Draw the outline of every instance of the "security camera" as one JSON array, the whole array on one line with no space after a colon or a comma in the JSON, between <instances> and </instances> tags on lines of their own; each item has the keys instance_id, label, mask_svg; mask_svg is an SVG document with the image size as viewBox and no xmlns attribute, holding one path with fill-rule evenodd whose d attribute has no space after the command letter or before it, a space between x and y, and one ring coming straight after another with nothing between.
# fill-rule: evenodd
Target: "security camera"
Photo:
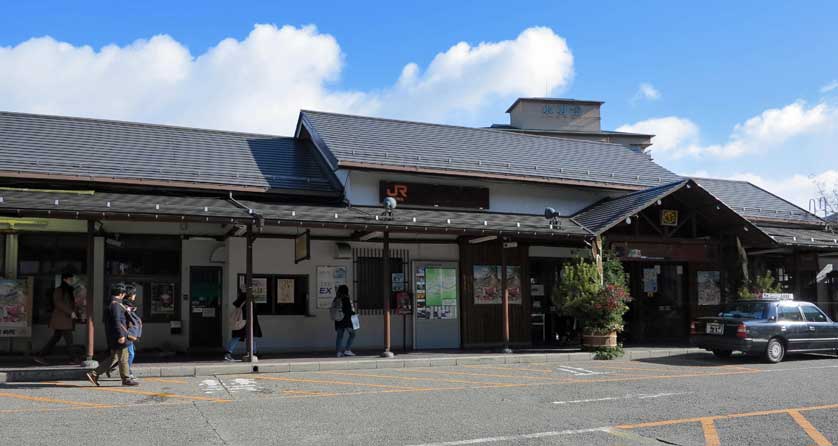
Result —
<instances>
[{"instance_id":1,"label":"security camera","mask_svg":"<svg viewBox=\"0 0 838 446\"><path fill-rule=\"evenodd\" d=\"M549 220L557 219L560 215L560 213L553 208L549 207L546 207L544 211L544 217Z\"/></svg>"},{"instance_id":2,"label":"security camera","mask_svg":"<svg viewBox=\"0 0 838 446\"><path fill-rule=\"evenodd\" d=\"M391 211L397 207L397 200L392 197L388 197L384 199L383 204L386 210Z\"/></svg>"}]
</instances>

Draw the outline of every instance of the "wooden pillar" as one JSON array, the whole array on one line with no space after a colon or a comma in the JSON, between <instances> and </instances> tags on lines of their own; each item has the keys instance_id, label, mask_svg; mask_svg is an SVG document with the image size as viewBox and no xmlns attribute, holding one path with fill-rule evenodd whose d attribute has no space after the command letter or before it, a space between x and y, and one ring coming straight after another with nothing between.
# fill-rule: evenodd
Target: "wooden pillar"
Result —
<instances>
[{"instance_id":1,"label":"wooden pillar","mask_svg":"<svg viewBox=\"0 0 838 446\"><path fill-rule=\"evenodd\" d=\"M602 257L603 247L602 240L601 236L596 236L592 243L591 242L592 257L596 265L597 270L599 277L601 286L604 282L603 260Z\"/></svg>"},{"instance_id":2,"label":"wooden pillar","mask_svg":"<svg viewBox=\"0 0 838 446\"><path fill-rule=\"evenodd\" d=\"M248 224L246 236L246 271L245 276L247 313L248 317L247 324L247 357L250 363L258 361L254 353L254 329L255 321L253 287L253 245L255 237L253 234L253 229L252 224Z\"/></svg>"},{"instance_id":3,"label":"wooden pillar","mask_svg":"<svg viewBox=\"0 0 838 446\"><path fill-rule=\"evenodd\" d=\"M503 238L499 238L499 245L501 253L501 281L502 301L503 321L502 319L503 351L505 353L511 353L510 344L510 323L509 300L507 277L507 266L506 247L505 249Z\"/></svg>"},{"instance_id":4,"label":"wooden pillar","mask_svg":"<svg viewBox=\"0 0 838 446\"><path fill-rule=\"evenodd\" d=\"M384 229L383 234L382 267L382 272L383 276L382 280L383 304L384 312L383 316L384 324L384 350L380 356L383 357L393 357L394 355L391 351L391 329L390 298L392 287L392 277L390 271L389 233L390 232Z\"/></svg>"},{"instance_id":5,"label":"wooden pillar","mask_svg":"<svg viewBox=\"0 0 838 446\"><path fill-rule=\"evenodd\" d=\"M88 220L87 269L87 275L86 314L86 324L87 328L86 345L86 353L84 362L82 363L82 367L90 368L94 368L99 365L93 360L95 343L94 310L94 300L95 268L95 222L92 220Z\"/></svg>"}]
</instances>

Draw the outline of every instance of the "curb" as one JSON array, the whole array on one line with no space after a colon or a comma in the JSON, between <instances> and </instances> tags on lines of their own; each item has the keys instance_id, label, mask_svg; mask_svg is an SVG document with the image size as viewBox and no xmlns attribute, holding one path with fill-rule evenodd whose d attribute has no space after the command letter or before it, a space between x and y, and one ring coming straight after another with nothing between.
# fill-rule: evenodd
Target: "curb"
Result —
<instances>
[{"instance_id":1,"label":"curb","mask_svg":"<svg viewBox=\"0 0 838 446\"><path fill-rule=\"evenodd\" d=\"M447 367L467 365L504 365L508 364L557 363L592 360L594 354L586 352L569 353L509 354L458 357L375 359L363 359L343 361L281 362L265 362L233 364L212 364L192 366L187 365L169 366L137 366L134 370L136 377L187 377L260 373L283 373L316 371L361 370L392 368ZM11 369L0 372L0 383L13 382L30 382L64 380L84 380L87 369L72 367L71 368L29 369ZM647 359L690 354L703 353L701 349L680 348L660 350L629 350L621 360Z\"/></svg>"}]
</instances>

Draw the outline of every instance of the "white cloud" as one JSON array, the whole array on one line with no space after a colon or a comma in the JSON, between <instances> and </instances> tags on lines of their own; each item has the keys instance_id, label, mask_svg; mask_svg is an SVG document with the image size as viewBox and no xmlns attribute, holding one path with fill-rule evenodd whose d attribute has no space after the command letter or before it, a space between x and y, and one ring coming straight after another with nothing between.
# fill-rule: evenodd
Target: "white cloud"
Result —
<instances>
[{"instance_id":1,"label":"white cloud","mask_svg":"<svg viewBox=\"0 0 838 446\"><path fill-rule=\"evenodd\" d=\"M832 91L836 89L838 89L838 80L833 80L833 81L823 86L820 90L821 93L827 93Z\"/></svg>"},{"instance_id":2,"label":"white cloud","mask_svg":"<svg viewBox=\"0 0 838 446\"><path fill-rule=\"evenodd\" d=\"M686 118L675 117L657 118L619 127L618 130L650 133L663 136L654 140L651 150L654 155L662 155L674 159L689 155L727 159L760 153L780 147L793 138L811 134L831 128L838 127L838 110L822 102L809 108L804 101L798 101L780 108L769 109L735 126L724 144L701 145L699 127Z\"/></svg>"},{"instance_id":3,"label":"white cloud","mask_svg":"<svg viewBox=\"0 0 838 446\"><path fill-rule=\"evenodd\" d=\"M85 116L286 134L292 130L300 108L423 119L467 122L493 105L509 102L517 96L533 96L565 88L573 78L573 56L564 39L548 28L528 28L513 40L470 45L462 42L437 55L423 70L417 63L408 64L394 83L372 91L354 91L337 88L345 59L337 40L311 26L298 28L291 26L258 25L242 40L227 38L197 57L170 36L160 35L122 47L111 45L96 50L88 46L74 46L49 37L33 38L13 47L0 47L0 110Z\"/></svg>"},{"instance_id":4,"label":"white cloud","mask_svg":"<svg viewBox=\"0 0 838 446\"><path fill-rule=\"evenodd\" d=\"M641 83L638 88L632 100L633 103L638 101L642 99L653 101L660 99L661 95L660 91L653 86L652 84L648 83Z\"/></svg>"}]
</instances>

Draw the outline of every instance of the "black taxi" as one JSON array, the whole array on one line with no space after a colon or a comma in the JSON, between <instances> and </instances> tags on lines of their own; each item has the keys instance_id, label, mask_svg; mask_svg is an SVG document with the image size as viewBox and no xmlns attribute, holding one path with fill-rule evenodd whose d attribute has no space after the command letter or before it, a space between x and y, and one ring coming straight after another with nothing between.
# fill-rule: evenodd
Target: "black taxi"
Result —
<instances>
[{"instance_id":1,"label":"black taxi","mask_svg":"<svg viewBox=\"0 0 838 446\"><path fill-rule=\"evenodd\" d=\"M834 322L814 304L808 302L785 299L761 299L740 301L724 305L718 316L699 318L692 322L690 339L693 346L711 351L719 358L729 357L733 351L739 351L747 354L764 356L767 361L774 363L782 361L786 353L824 352L838 352L838 323Z\"/></svg>"}]
</instances>

